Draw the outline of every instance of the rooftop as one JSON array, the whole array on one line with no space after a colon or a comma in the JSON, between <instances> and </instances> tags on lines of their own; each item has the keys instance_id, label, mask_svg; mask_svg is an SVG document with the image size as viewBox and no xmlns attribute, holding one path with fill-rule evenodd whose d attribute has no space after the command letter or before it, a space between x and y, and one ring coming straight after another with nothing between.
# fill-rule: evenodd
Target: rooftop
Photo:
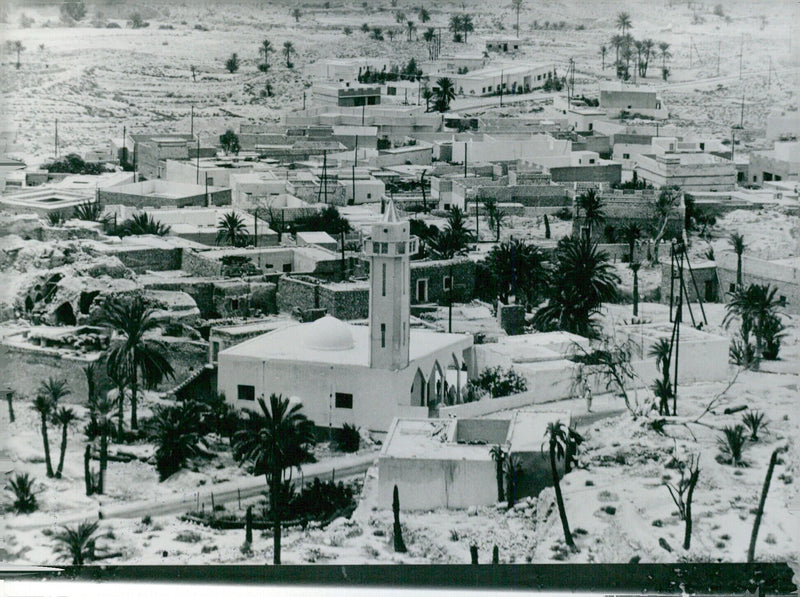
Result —
<instances>
[{"instance_id":1,"label":"rooftop","mask_svg":"<svg viewBox=\"0 0 800 597\"><path fill-rule=\"evenodd\" d=\"M337 365L369 367L370 338L368 326L351 325L328 315L313 322L294 325L268 333L223 351L219 354L263 360L267 359ZM465 349L471 342L471 338L461 334L450 334L418 329L410 329L410 360L414 361L451 346Z\"/></svg>"}]
</instances>

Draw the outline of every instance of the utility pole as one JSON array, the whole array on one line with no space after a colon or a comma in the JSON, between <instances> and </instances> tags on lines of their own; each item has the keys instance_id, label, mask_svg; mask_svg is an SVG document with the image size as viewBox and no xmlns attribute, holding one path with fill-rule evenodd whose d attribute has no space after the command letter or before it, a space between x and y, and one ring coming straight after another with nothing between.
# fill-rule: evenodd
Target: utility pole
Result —
<instances>
[{"instance_id":1,"label":"utility pole","mask_svg":"<svg viewBox=\"0 0 800 597\"><path fill-rule=\"evenodd\" d=\"M741 36L740 47L740 55L739 76L739 80L743 79L742 78L742 74L743 54L743 41L744 35L742 32Z\"/></svg>"},{"instance_id":2,"label":"utility pole","mask_svg":"<svg viewBox=\"0 0 800 597\"><path fill-rule=\"evenodd\" d=\"M199 135L197 139L196 150L196 184L199 184L199 173L200 151L200 144Z\"/></svg>"},{"instance_id":3,"label":"utility pole","mask_svg":"<svg viewBox=\"0 0 800 597\"><path fill-rule=\"evenodd\" d=\"M468 144L465 140L464 147L464 168L465 186L466 184L467 170L468 166L467 165L467 160Z\"/></svg>"},{"instance_id":4,"label":"utility pole","mask_svg":"<svg viewBox=\"0 0 800 597\"><path fill-rule=\"evenodd\" d=\"M208 189L208 175L206 171L205 176L205 203L206 207L210 207L210 203Z\"/></svg>"},{"instance_id":5,"label":"utility pole","mask_svg":"<svg viewBox=\"0 0 800 597\"><path fill-rule=\"evenodd\" d=\"M449 269L450 285L449 291L448 320L448 333L452 333L452 316L453 294L453 287L454 283L452 262Z\"/></svg>"},{"instance_id":6,"label":"utility pole","mask_svg":"<svg viewBox=\"0 0 800 597\"><path fill-rule=\"evenodd\" d=\"M501 108L503 105L503 85L504 71L502 68L501 70L500 92L500 102L499 104Z\"/></svg>"},{"instance_id":7,"label":"utility pole","mask_svg":"<svg viewBox=\"0 0 800 597\"><path fill-rule=\"evenodd\" d=\"M345 236L344 227L341 227L340 230L341 254L341 272L342 280L344 280L346 276L346 269L345 246Z\"/></svg>"},{"instance_id":8,"label":"utility pole","mask_svg":"<svg viewBox=\"0 0 800 597\"><path fill-rule=\"evenodd\" d=\"M353 206L355 204L356 196L355 175L355 164L352 169L352 202Z\"/></svg>"},{"instance_id":9,"label":"utility pole","mask_svg":"<svg viewBox=\"0 0 800 597\"><path fill-rule=\"evenodd\" d=\"M124 124L123 129L123 134L122 155L122 161L126 163L127 163L127 158L126 137L126 127Z\"/></svg>"},{"instance_id":10,"label":"utility pole","mask_svg":"<svg viewBox=\"0 0 800 597\"><path fill-rule=\"evenodd\" d=\"M58 120L56 117L55 122L55 127L54 148L55 156L57 159L58 155Z\"/></svg>"},{"instance_id":11,"label":"utility pole","mask_svg":"<svg viewBox=\"0 0 800 597\"><path fill-rule=\"evenodd\" d=\"M358 135L356 135L355 139L354 158L354 167L357 166L357 162L358 142Z\"/></svg>"},{"instance_id":12,"label":"utility pole","mask_svg":"<svg viewBox=\"0 0 800 597\"><path fill-rule=\"evenodd\" d=\"M307 110L306 109L306 93L304 90L303 95L303 111Z\"/></svg>"},{"instance_id":13,"label":"utility pole","mask_svg":"<svg viewBox=\"0 0 800 597\"><path fill-rule=\"evenodd\" d=\"M255 208L254 217L254 247L258 247L258 208Z\"/></svg>"},{"instance_id":14,"label":"utility pole","mask_svg":"<svg viewBox=\"0 0 800 597\"><path fill-rule=\"evenodd\" d=\"M191 108L190 127L190 132L192 139L194 136L194 125L193 127L194 119L194 107L192 104Z\"/></svg>"},{"instance_id":15,"label":"utility pole","mask_svg":"<svg viewBox=\"0 0 800 597\"><path fill-rule=\"evenodd\" d=\"M743 128L744 105L744 93L743 91L742 98L741 106L740 119L740 126L739 124L740 129Z\"/></svg>"},{"instance_id":16,"label":"utility pole","mask_svg":"<svg viewBox=\"0 0 800 597\"><path fill-rule=\"evenodd\" d=\"M325 150L323 153L323 173L324 195L324 201L327 206L328 201L327 180L327 153Z\"/></svg>"}]
</instances>

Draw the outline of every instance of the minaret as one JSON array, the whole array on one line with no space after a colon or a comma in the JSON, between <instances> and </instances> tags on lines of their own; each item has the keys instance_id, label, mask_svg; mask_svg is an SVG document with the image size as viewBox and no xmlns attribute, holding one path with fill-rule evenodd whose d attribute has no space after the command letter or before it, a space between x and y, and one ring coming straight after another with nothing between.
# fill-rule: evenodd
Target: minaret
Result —
<instances>
[{"instance_id":1,"label":"minaret","mask_svg":"<svg viewBox=\"0 0 800 597\"><path fill-rule=\"evenodd\" d=\"M370 367L397 370L407 367L409 362L410 278L410 255L417 252L417 239L410 236L410 225L408 221L401 221L397 215L393 201L389 200L381 223L373 225L371 238L364 247L370 261L370 307L369 311L370 341Z\"/></svg>"}]
</instances>

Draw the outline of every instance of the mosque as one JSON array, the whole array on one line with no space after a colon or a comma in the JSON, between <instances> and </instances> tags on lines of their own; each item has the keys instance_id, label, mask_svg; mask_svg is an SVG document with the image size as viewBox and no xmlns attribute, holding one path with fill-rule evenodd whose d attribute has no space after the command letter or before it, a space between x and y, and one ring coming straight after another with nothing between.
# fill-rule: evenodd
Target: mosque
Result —
<instances>
[{"instance_id":1,"label":"mosque","mask_svg":"<svg viewBox=\"0 0 800 597\"><path fill-rule=\"evenodd\" d=\"M268 398L272 393L295 397L303 403L303 412L320 428L338 429L347 423L372 431L386 432L395 417L428 418L438 404L461 403L462 390L474 371L473 339L470 334L452 334L410 327L410 257L417 252L418 239L410 236L410 223L399 219L393 204L390 200L381 221L372 227L371 237L364 245L370 264L370 297L368 326L352 325L327 315L313 322L295 324L262 335L222 351L218 354L218 389L236 408L257 408L256 397Z\"/></svg>"}]
</instances>

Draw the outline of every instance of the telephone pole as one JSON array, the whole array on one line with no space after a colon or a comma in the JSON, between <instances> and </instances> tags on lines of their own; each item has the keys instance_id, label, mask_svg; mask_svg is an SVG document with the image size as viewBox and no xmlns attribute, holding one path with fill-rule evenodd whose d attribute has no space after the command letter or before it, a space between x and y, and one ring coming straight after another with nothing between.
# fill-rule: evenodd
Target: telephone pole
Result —
<instances>
[{"instance_id":1,"label":"telephone pole","mask_svg":"<svg viewBox=\"0 0 800 597\"><path fill-rule=\"evenodd\" d=\"M194 107L192 104L191 108L190 127L190 132L192 139L194 136Z\"/></svg>"}]
</instances>

